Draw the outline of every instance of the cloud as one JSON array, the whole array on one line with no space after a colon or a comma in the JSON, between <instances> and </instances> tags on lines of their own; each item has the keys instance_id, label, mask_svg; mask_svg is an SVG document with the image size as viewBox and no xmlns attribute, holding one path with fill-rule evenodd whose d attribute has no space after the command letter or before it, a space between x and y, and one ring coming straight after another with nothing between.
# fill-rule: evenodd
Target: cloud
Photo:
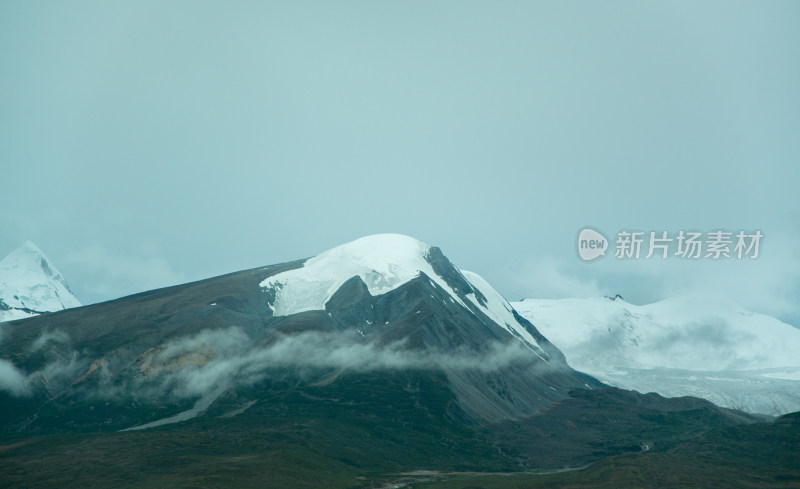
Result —
<instances>
[{"instance_id":1,"label":"cloud","mask_svg":"<svg viewBox=\"0 0 800 489\"><path fill-rule=\"evenodd\" d=\"M35 353L50 345L46 353L49 359L39 370L28 374L9 361L0 359L0 390L5 390L15 396L21 397L31 395L35 390L44 389L51 395L57 395L65 389L69 388L80 373L85 370L87 360L71 348L69 335L62 331L57 330L42 333L30 346L27 353Z\"/></svg>"},{"instance_id":2,"label":"cloud","mask_svg":"<svg viewBox=\"0 0 800 489\"><path fill-rule=\"evenodd\" d=\"M307 372L330 369L355 372L422 369L494 371L531 357L532 353L521 342L491 343L481 352L463 349L450 353L436 353L425 350L411 349L403 342L381 345L361 339L357 335L308 333L278 338L270 344L254 346L252 341L242 329L234 327L229 329L206 330L192 336L173 340L151 355L144 364L144 375L138 377L136 391L144 395L170 395L182 398L191 398L236 385L249 385L259 381L276 369L292 369L302 375Z\"/></svg>"},{"instance_id":3,"label":"cloud","mask_svg":"<svg viewBox=\"0 0 800 489\"><path fill-rule=\"evenodd\" d=\"M571 298L599 297L610 293L609 289L601 285L596 277L593 277L590 270L591 264L578 263L576 257L573 263L565 259L547 255L531 258L519 269L515 269L506 274L513 289L523 295L518 299L527 298L554 299ZM584 270L576 269L579 265Z\"/></svg>"},{"instance_id":4,"label":"cloud","mask_svg":"<svg viewBox=\"0 0 800 489\"><path fill-rule=\"evenodd\" d=\"M0 391L7 391L16 396L27 396L30 392L30 388L26 376L12 363L6 360L0 359Z\"/></svg>"},{"instance_id":5,"label":"cloud","mask_svg":"<svg viewBox=\"0 0 800 489\"><path fill-rule=\"evenodd\" d=\"M41 349L49 342L54 342L58 344L69 344L69 336L65 332L56 330L58 331L50 331L42 333L31 345L31 351L35 352Z\"/></svg>"},{"instance_id":6,"label":"cloud","mask_svg":"<svg viewBox=\"0 0 800 489\"><path fill-rule=\"evenodd\" d=\"M633 286L637 283L650 288L652 300L688 294L714 293L728 298L752 311L774 316L800 328L800 304L797 300L800 289L800 255L794 245L800 241L800 232L794 230L790 232L765 232L759 258L754 259L715 261L710 259L694 260L668 260L652 262L642 261L636 265L627 279Z\"/></svg>"},{"instance_id":7,"label":"cloud","mask_svg":"<svg viewBox=\"0 0 800 489\"><path fill-rule=\"evenodd\" d=\"M94 394L100 398L117 398L132 395L142 398L171 397L181 399L195 398L221 392L235 386L254 384L278 370L289 369L302 377L317 375L320 370L363 372L382 370L429 370L458 371L465 370L491 372L532 357L533 353L519 341L489 343L479 351L464 348L445 353L409 348L405 342L382 344L367 340L354 332L323 333L319 332L269 338L268 342L255 341L242 328L231 327L222 329L204 330L192 335L174 339L144 352L136 361L134 375L126 375L123 383L113 382L115 374L103 377ZM0 388L16 396L25 396L44 385L50 394L57 394L70 386L87 371L89 360L70 348L68 335L60 331L42 333L33 343L29 351L36 352L55 341L59 347L48 352L57 356L35 372L27 374L8 361L0 360Z\"/></svg>"},{"instance_id":8,"label":"cloud","mask_svg":"<svg viewBox=\"0 0 800 489\"><path fill-rule=\"evenodd\" d=\"M795 245L800 242L800 229L779 231L765 230L759 257L755 259L695 260L678 258L625 260L616 259L612 251L605 257L590 263L581 262L577 256L537 256L528 259L522 267L506 272L506 280L511 286L512 299L531 298L548 299L598 297L620 293L629 302L640 305L678 296L710 293L726 297L752 311L774 316L796 327L800 327L800 304L796 299L800 293L800 254Z\"/></svg>"}]
</instances>

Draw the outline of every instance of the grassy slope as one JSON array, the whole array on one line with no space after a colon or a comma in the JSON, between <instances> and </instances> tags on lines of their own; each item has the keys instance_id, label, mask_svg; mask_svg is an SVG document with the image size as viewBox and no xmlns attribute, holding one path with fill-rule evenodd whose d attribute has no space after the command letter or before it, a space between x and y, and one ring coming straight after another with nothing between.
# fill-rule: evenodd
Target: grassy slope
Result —
<instances>
[{"instance_id":1,"label":"grassy slope","mask_svg":"<svg viewBox=\"0 0 800 489\"><path fill-rule=\"evenodd\" d=\"M581 470L543 475L523 474L507 476L485 476L463 475L445 477L435 482L413 484L416 489L538 489L547 488L570 489L586 488L609 489L642 487L647 488L716 488L725 489L748 488L800 488L800 412L782 417L775 422L722 428L703 435L693 441L676 445L665 452L631 453L610 457Z\"/></svg>"},{"instance_id":2,"label":"grassy slope","mask_svg":"<svg viewBox=\"0 0 800 489\"><path fill-rule=\"evenodd\" d=\"M304 391L261 388L259 392L273 395L269 402L259 402L243 414L232 418L207 417L147 431L116 433L56 434L44 436L5 436L0 439L0 487L225 487L336 488L379 487L386 481L415 479L397 474L423 469L450 472L512 472L522 470L517 461L488 442L497 434L431 414L442 409L451 401L432 385L419 385L428 402L426 409L416 408L416 401L404 402L394 394L398 388L391 378L381 378L384 389L373 383L373 402L354 405L340 385L333 393L343 397L334 402L317 397L311 400ZM609 425L600 432L616 431L615 440L600 452L589 442L598 428L621 415L612 407L631 394L612 391L597 393L598 398L577 397L567 408L538 420L540 428L558 422L570 427L574 456L581 461L587 442L595 457L607 457L585 469L548 475L461 476L418 487L448 488L595 487L798 487L800 431L792 416L777 423L726 427L698 437L697 411L689 400L656 403L667 410L670 446L655 453L628 453L612 456L641 436L634 421L657 414L646 398L624 425ZM515 450L522 453L526 444L555 449L566 446L558 429L551 428L558 441L544 431L521 439ZM641 429L659 431L662 421L640 424Z\"/></svg>"},{"instance_id":3,"label":"grassy slope","mask_svg":"<svg viewBox=\"0 0 800 489\"><path fill-rule=\"evenodd\" d=\"M434 467L449 470L508 470L511 465L489 446L456 432L430 434L406 429L399 424L376 419L350 418L327 419L298 417L263 418L256 423L246 417L232 420L198 420L173 427L137 432L105 434L55 435L32 438L4 437L0 442L0 471L4 487L63 487L86 486L111 487L266 487L353 487L363 485L358 476L377 477L377 473L400 472L423 467Z\"/></svg>"},{"instance_id":4,"label":"grassy slope","mask_svg":"<svg viewBox=\"0 0 800 489\"><path fill-rule=\"evenodd\" d=\"M219 418L224 409L187 422L149 430L120 433L55 434L35 437L11 436L0 437L0 486L17 487L303 487L358 487L366 483L360 477L374 478L379 473L391 473L430 467L452 470L514 470L514 462L504 457L490 444L479 439L480 430L468 427L461 420L450 420L445 413L453 403L444 378L425 376L362 375L342 379L333 386L315 388L294 386L286 382L272 382L236 393L246 399L261 399L243 414L230 418ZM417 391L412 396L403 389L411 381Z\"/></svg>"},{"instance_id":5,"label":"grassy slope","mask_svg":"<svg viewBox=\"0 0 800 489\"><path fill-rule=\"evenodd\" d=\"M23 438L5 437L0 444L0 471L3 487L236 487L334 488L379 487L385 481L414 479L398 474L422 468L446 471L508 471L514 469L475 440L450 432L452 447L442 443L443 439L376 420L371 423L362 418L340 419L335 422L304 418L264 418L257 426L245 416L233 422L199 420L168 429L112 434L53 435L47 437ZM584 469L551 474L471 475L450 476L435 483L412 483L412 487L433 489L612 488L640 487L657 488L800 488L800 425L795 418L793 423L763 424L722 428L664 452L629 453L607 458Z\"/></svg>"}]
</instances>

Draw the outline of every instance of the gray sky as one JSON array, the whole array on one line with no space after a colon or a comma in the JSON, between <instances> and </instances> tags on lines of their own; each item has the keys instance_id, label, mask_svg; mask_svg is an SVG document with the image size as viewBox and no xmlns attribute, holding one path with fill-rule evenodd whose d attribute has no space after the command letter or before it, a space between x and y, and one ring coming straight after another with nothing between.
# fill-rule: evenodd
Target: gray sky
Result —
<instances>
[{"instance_id":1,"label":"gray sky","mask_svg":"<svg viewBox=\"0 0 800 489\"><path fill-rule=\"evenodd\" d=\"M0 256L31 238L52 258L84 304L241 269L306 257L366 234L400 232L441 247L457 266L480 273L509 298L581 296L620 292L630 302L642 303L697 289L724 293L746 306L800 325L800 196L800 2L499 2L495 1L345 2L7 2L0 4ZM765 235L758 260L617 260L610 256L586 264L576 256L576 233L589 224L613 239L618 230L761 230Z\"/></svg>"}]
</instances>

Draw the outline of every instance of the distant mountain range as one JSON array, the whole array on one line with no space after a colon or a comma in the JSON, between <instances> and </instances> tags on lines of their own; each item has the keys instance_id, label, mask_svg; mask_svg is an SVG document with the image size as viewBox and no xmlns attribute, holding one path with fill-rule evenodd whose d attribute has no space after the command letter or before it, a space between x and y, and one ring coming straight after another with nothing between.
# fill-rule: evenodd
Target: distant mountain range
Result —
<instances>
[{"instance_id":1,"label":"distant mountain range","mask_svg":"<svg viewBox=\"0 0 800 489\"><path fill-rule=\"evenodd\" d=\"M82 305L72 293L62 275L38 247L32 241L28 241L0 261L0 322L31 317L44 313L57 311Z\"/></svg>"},{"instance_id":2,"label":"distant mountain range","mask_svg":"<svg viewBox=\"0 0 800 489\"><path fill-rule=\"evenodd\" d=\"M719 405L750 412L777 415L800 411L800 330L767 315L753 313L726 299L711 295L678 297L643 306L632 305L619 298L544 300L529 299L511 304L565 354L570 365L610 385L642 392L656 392L667 397L692 396L706 398Z\"/></svg>"}]
</instances>

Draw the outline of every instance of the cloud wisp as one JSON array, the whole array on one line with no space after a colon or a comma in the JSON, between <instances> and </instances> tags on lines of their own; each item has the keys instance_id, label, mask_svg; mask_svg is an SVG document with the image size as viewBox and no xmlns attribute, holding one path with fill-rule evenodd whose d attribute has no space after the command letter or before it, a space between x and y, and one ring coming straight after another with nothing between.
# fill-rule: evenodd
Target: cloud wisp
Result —
<instances>
[{"instance_id":1,"label":"cloud wisp","mask_svg":"<svg viewBox=\"0 0 800 489\"><path fill-rule=\"evenodd\" d=\"M266 345L254 345L251 338L240 328L232 327L227 329L207 330L195 335L171 341L149 356L143 364L142 375L138 377L140 390L186 398L198 397L225 386L248 385L258 382L276 369L292 369L300 373L330 369L354 372L363 372L385 370L427 370L431 369L493 371L530 357L531 353L519 342L489 344L482 352L460 349L453 352L441 353L409 348L403 341L383 345L372 342L359 341L346 334L330 334L308 333L281 337Z\"/></svg>"},{"instance_id":2,"label":"cloud wisp","mask_svg":"<svg viewBox=\"0 0 800 489\"><path fill-rule=\"evenodd\" d=\"M0 359L0 391L6 391L17 397L29 395L30 391L28 380L23 372L18 369L14 364L4 359Z\"/></svg>"},{"instance_id":3,"label":"cloud wisp","mask_svg":"<svg viewBox=\"0 0 800 489\"><path fill-rule=\"evenodd\" d=\"M530 358L531 352L518 340L507 343L492 342L479 351L462 348L445 353L411 348L404 341L382 344L346 332L332 333L306 333L276 337L267 342L255 341L239 326L220 329L205 330L193 335L176 338L145 351L132 363L116 371L105 371L98 379L94 394L99 398L115 398L132 395L144 399L189 399L221 392L233 387L254 384L278 370L288 371L310 378L322 371L362 372L400 370L427 370L491 372ZM43 333L30 347L32 354L55 342L59 353L34 373L27 374L10 361L0 359L0 389L18 397L31 395L44 385L51 394L87 379L100 363L122 365L116 358L91 359L69 348L69 336L63 331Z\"/></svg>"},{"instance_id":4,"label":"cloud wisp","mask_svg":"<svg viewBox=\"0 0 800 489\"><path fill-rule=\"evenodd\" d=\"M62 392L70 387L86 368L88 359L73 349L69 335L65 331L56 330L54 331L45 331L36 338L27 349L28 354L44 353L48 359L40 368L28 374L8 359L0 359L0 391L5 391L16 397L27 397L32 395L38 390L44 390L50 395L55 395Z\"/></svg>"}]
</instances>

